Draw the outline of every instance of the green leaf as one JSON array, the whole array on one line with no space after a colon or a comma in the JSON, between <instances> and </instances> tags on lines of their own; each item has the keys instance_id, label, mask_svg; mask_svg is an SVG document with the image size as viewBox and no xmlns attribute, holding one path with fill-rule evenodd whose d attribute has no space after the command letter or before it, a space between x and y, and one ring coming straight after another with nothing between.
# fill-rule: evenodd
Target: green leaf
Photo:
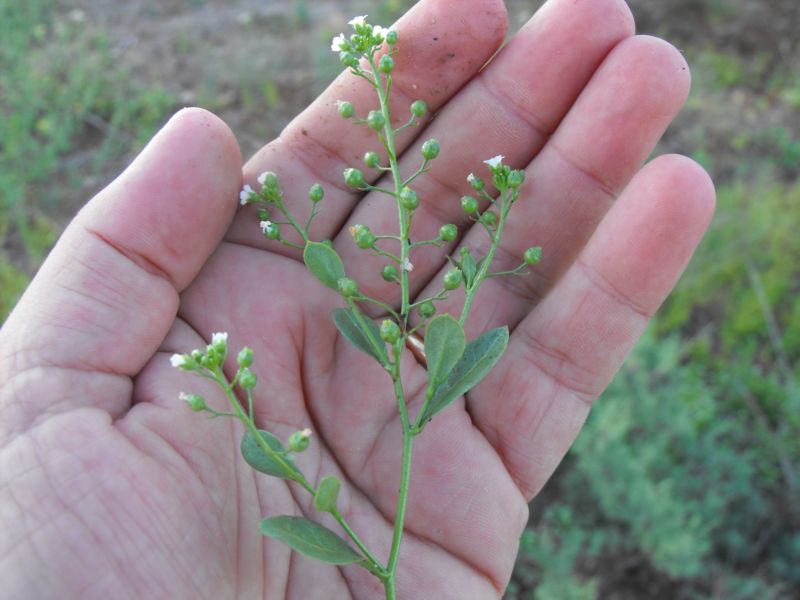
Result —
<instances>
[{"instance_id":1,"label":"green leaf","mask_svg":"<svg viewBox=\"0 0 800 600\"><path fill-rule=\"evenodd\" d=\"M345 272L342 260L333 248L326 244L317 242L308 242L305 247L303 257L308 270L324 284L331 289L338 290L337 283L339 279L345 277Z\"/></svg>"},{"instance_id":2,"label":"green leaf","mask_svg":"<svg viewBox=\"0 0 800 600\"><path fill-rule=\"evenodd\" d=\"M340 481L334 476L327 476L321 479L315 495L315 506L318 511L331 513L335 511L337 507L337 502L340 489Z\"/></svg>"},{"instance_id":3,"label":"green leaf","mask_svg":"<svg viewBox=\"0 0 800 600\"><path fill-rule=\"evenodd\" d=\"M340 333L358 349L370 355L383 365L388 363L385 345L380 336L379 328L371 319L362 315L362 320L367 328L362 325L353 309L349 308L338 308L333 311L332 317L335 324Z\"/></svg>"},{"instance_id":4,"label":"green leaf","mask_svg":"<svg viewBox=\"0 0 800 600\"><path fill-rule=\"evenodd\" d=\"M468 344L459 362L455 365L444 383L437 388L424 415L420 419L419 423L424 423L479 383L490 371L502 356L507 346L509 335L507 326L490 330Z\"/></svg>"},{"instance_id":5,"label":"green leaf","mask_svg":"<svg viewBox=\"0 0 800 600\"><path fill-rule=\"evenodd\" d=\"M429 384L428 393L433 394L434 390L445 380L464 352L466 344L465 332L459 322L449 314L443 314L433 318L428 325L425 336L425 355L427 360Z\"/></svg>"},{"instance_id":6,"label":"green leaf","mask_svg":"<svg viewBox=\"0 0 800 600\"><path fill-rule=\"evenodd\" d=\"M285 479L295 479L301 475L295 466L292 458L286 454L287 452L280 440L272 434L263 430L259 430L260 435L271 449L281 456L283 463L275 459L261 447L249 429L244 435L241 444L241 452L246 462L255 469L266 474Z\"/></svg>"},{"instance_id":7,"label":"green leaf","mask_svg":"<svg viewBox=\"0 0 800 600\"><path fill-rule=\"evenodd\" d=\"M343 565L357 563L365 560L339 536L329 529L315 522L302 517L278 516L263 519L260 526L261 533L271 538L281 541L300 553L329 564Z\"/></svg>"},{"instance_id":8,"label":"green leaf","mask_svg":"<svg viewBox=\"0 0 800 600\"><path fill-rule=\"evenodd\" d=\"M465 253L462 257L461 266L465 282L465 286L468 290L471 287L477 272L477 265L475 260L470 253Z\"/></svg>"}]
</instances>

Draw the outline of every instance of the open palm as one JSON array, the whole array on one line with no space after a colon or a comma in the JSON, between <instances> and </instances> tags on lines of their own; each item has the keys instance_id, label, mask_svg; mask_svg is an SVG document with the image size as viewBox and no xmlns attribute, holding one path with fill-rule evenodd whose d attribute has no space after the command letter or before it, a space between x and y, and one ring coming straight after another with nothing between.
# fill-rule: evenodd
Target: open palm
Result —
<instances>
[{"instance_id":1,"label":"open palm","mask_svg":"<svg viewBox=\"0 0 800 600\"><path fill-rule=\"evenodd\" d=\"M312 446L297 462L310 481L334 473L344 482L339 507L347 520L382 561L388 556L399 476L401 430L387 373L339 337L329 315L342 301L310 276L292 251L262 237L252 208L236 209L243 174L237 144L223 122L200 110L186 110L174 117L129 169L89 204L72 223L0 333L0 578L11 597L152 598L379 598L381 583L358 567L335 568L311 561L260 535L257 524L265 515L304 514L323 521L301 488L255 473L238 456L241 425L191 414L177 399L180 391L202 392L214 408L225 408L218 390L170 368L168 355L204 346L212 331L229 331L232 348L248 345L255 349L257 423L282 438L306 426L314 431ZM412 235L417 239L433 238L443 223L465 224L457 198L468 191L466 175L496 153L510 166L527 169L527 181L497 259L512 268L531 244L545 247L545 259L529 277L489 280L477 297L467 336L507 323L513 331L505 358L468 397L434 419L417 441L397 592L403 598L497 598L509 579L529 501L549 477L575 437L589 410L684 267L710 218L715 194L705 172L686 158L666 155L639 169L686 97L689 71L677 50L655 38L634 37L631 15L622 0L551 0L483 70L505 36L506 16L500 0L423 0L400 22L394 97L399 121L411 100L422 97L436 113L435 120L399 140L405 171L414 170L422 138L439 137L443 153L417 187L422 202ZM368 132L336 117L335 100L350 100L361 111L375 107L370 88L346 74L244 167L244 181L251 183L265 169L280 173L289 209L302 216L310 209L306 190L316 180L328 191L311 237L332 240L363 290L395 302L397 292L379 278L381 263L355 248L346 229L356 222L387 232L396 218L395 208L380 197L358 197L341 185L341 171L377 145ZM411 283L414 294L436 293L446 265L441 249L415 254ZM413 417L426 383L425 372L409 353L402 366ZM482 246L481 232L466 230L458 245Z\"/></svg>"}]
</instances>

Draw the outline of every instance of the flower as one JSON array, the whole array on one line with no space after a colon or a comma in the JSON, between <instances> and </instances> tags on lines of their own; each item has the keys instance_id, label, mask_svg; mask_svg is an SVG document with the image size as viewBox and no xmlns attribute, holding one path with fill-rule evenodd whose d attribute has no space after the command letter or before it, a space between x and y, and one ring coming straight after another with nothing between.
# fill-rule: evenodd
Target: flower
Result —
<instances>
[{"instance_id":1,"label":"flower","mask_svg":"<svg viewBox=\"0 0 800 600\"><path fill-rule=\"evenodd\" d=\"M490 168L494 169L498 168L501 164L504 157L503 155L498 155L488 160L482 162L486 163Z\"/></svg>"},{"instance_id":2,"label":"flower","mask_svg":"<svg viewBox=\"0 0 800 600\"><path fill-rule=\"evenodd\" d=\"M180 368L186 365L188 361L186 355L178 354L173 354L170 358L171 365L176 368Z\"/></svg>"},{"instance_id":3,"label":"flower","mask_svg":"<svg viewBox=\"0 0 800 600\"><path fill-rule=\"evenodd\" d=\"M410 272L414 269L413 264L407 258L402 267L404 271L409 272Z\"/></svg>"},{"instance_id":4,"label":"flower","mask_svg":"<svg viewBox=\"0 0 800 600\"><path fill-rule=\"evenodd\" d=\"M342 44L346 41L343 34L339 34L333 38L331 46L331 50L334 52L340 52Z\"/></svg>"},{"instance_id":5,"label":"flower","mask_svg":"<svg viewBox=\"0 0 800 600\"><path fill-rule=\"evenodd\" d=\"M262 232L266 234L267 230L271 228L273 225L272 221L268 220L266 220L260 222L260 226L262 230Z\"/></svg>"},{"instance_id":6,"label":"flower","mask_svg":"<svg viewBox=\"0 0 800 600\"><path fill-rule=\"evenodd\" d=\"M228 332L221 332L217 333L213 333L211 343L212 345L223 344L227 343L228 336Z\"/></svg>"},{"instance_id":7,"label":"flower","mask_svg":"<svg viewBox=\"0 0 800 600\"><path fill-rule=\"evenodd\" d=\"M249 184L244 186L243 190L240 193L240 204L244 206L249 202L251 196L254 192Z\"/></svg>"},{"instance_id":8,"label":"flower","mask_svg":"<svg viewBox=\"0 0 800 600\"><path fill-rule=\"evenodd\" d=\"M361 15L363 16L358 16L354 17L351 21L348 22L348 24L354 27L362 26L366 24L366 19L368 15Z\"/></svg>"},{"instance_id":9,"label":"flower","mask_svg":"<svg viewBox=\"0 0 800 600\"><path fill-rule=\"evenodd\" d=\"M268 172L263 172L265 173L260 174L257 179L258 183L263 187L266 181L267 176Z\"/></svg>"},{"instance_id":10,"label":"flower","mask_svg":"<svg viewBox=\"0 0 800 600\"><path fill-rule=\"evenodd\" d=\"M394 31L390 28L385 28L381 26L377 25L373 27L373 35L382 39L386 38L390 31Z\"/></svg>"}]
</instances>

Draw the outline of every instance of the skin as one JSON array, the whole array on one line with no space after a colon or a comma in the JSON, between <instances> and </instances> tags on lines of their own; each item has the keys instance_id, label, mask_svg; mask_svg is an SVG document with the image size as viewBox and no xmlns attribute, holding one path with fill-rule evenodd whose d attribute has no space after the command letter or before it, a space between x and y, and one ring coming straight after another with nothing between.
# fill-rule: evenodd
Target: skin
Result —
<instances>
[{"instance_id":1,"label":"skin","mask_svg":"<svg viewBox=\"0 0 800 600\"><path fill-rule=\"evenodd\" d=\"M362 83L346 74L243 167L235 138L221 120L199 108L180 111L121 176L86 205L64 234L0 332L0 577L7 597L156 598L380 598L380 583L360 568L321 566L258 534L261 517L288 513L319 518L302 489L252 472L238 456L239 424L192 414L178 400L179 391L202 393L218 411L225 408L220 391L171 368L168 355L205 346L213 331L228 331L233 351L246 344L255 350L257 422L285 440L295 429L312 428L312 447L297 460L311 482L332 473L343 481L339 508L382 562L388 557L399 470L400 428L388 378L378 366L338 337L328 315L342 301L308 275L295 252L262 238L253 208L238 208L238 191L265 169L280 173L287 205L302 219L308 211L307 189L316 180L328 191L311 237L332 239L364 290L396 301L396 291L379 279L380 265L353 245L346 228L358 222L383 231L395 228L396 209L383 197L359 197L341 186L341 171L377 144L369 132L337 117L335 99L351 100L361 114L376 102ZM509 322L513 332L507 353L488 379L432 422L415 444L412 481L398 581L399 598L498 599L509 579L528 507L574 440L594 400L606 386L687 263L713 213L714 188L702 168L683 156L663 156L641 166L689 93L689 71L679 52L664 41L635 35L632 16L622 0L551 0L480 73L505 36L506 16L500 0L424 0L401 20L394 101L399 120L406 120L408 102L421 96L438 115L426 128L399 137L404 170L416 167L421 141L434 136L442 140L442 155L416 186L423 203L415 222L415 239L433 237L443 223L466 224L458 203L470 171L483 176L481 161L500 153L529 176L498 255L501 267L518 265L525 247L541 244L545 258L529 276L490 280L478 295L467 335ZM446 266L440 249L416 253L411 285L415 294L438 292ZM425 373L409 353L402 364L413 417L424 394ZM468 230L448 251L487 243L478 230ZM448 305L458 311L461 297L454 294Z\"/></svg>"}]
</instances>

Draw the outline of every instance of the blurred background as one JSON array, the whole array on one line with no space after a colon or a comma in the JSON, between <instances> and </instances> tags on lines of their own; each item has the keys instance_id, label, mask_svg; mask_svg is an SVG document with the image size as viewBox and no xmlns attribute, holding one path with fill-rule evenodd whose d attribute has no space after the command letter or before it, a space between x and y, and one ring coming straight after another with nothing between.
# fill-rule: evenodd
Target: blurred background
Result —
<instances>
[{"instance_id":1,"label":"blurred background","mask_svg":"<svg viewBox=\"0 0 800 600\"><path fill-rule=\"evenodd\" d=\"M553 600L666 598L782 599L800 597L800 253L800 1L791 0L631 0L640 32L664 36L681 49L692 66L695 84L688 104L657 150L690 154L711 172L719 190L719 208L712 228L687 272L616 381L597 404L573 451L535 503L507 599ZM246 157L275 135L339 72L328 41L353 14L370 13L371 21L388 23L414 3L409 0L139 0L0 0L0 322L11 308L62 229L84 201L114 177L177 108L196 104L219 113L235 130ZM513 31L542 3L536 0L507 0Z\"/></svg>"}]
</instances>

